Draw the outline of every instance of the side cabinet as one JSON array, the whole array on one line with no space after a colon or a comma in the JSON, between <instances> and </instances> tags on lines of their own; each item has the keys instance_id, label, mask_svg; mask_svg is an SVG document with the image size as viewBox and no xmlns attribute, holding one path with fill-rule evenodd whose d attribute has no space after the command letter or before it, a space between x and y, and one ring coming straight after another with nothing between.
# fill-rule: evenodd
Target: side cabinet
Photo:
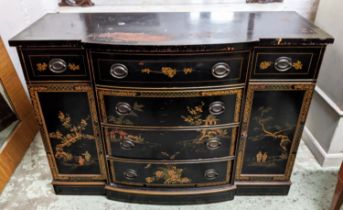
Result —
<instances>
[{"instance_id":1,"label":"side cabinet","mask_svg":"<svg viewBox=\"0 0 343 210\"><path fill-rule=\"evenodd\" d=\"M54 180L53 182L56 192L68 194L73 191L88 194L101 192L105 183L106 173L102 144L99 135L99 131L97 115L94 97L92 87L88 84L72 84L30 85L30 93L41 130L43 140L47 153L49 162Z\"/></svg>"},{"instance_id":2,"label":"side cabinet","mask_svg":"<svg viewBox=\"0 0 343 210\"><path fill-rule=\"evenodd\" d=\"M246 101L242 125L242 133L238 152L236 178L238 187L238 194L287 194L290 186L289 182L295 158L311 99L314 86L312 83L293 83L283 82L271 83L250 83L247 92Z\"/></svg>"}]
</instances>

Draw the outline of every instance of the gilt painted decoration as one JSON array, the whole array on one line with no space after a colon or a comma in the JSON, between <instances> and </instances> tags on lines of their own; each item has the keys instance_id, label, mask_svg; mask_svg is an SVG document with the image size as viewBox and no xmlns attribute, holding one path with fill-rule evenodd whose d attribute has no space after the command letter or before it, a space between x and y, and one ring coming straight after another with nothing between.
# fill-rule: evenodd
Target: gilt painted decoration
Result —
<instances>
[{"instance_id":1,"label":"gilt painted decoration","mask_svg":"<svg viewBox=\"0 0 343 210\"><path fill-rule=\"evenodd\" d=\"M187 184L192 182L192 180L190 178L186 177L183 176L183 169L181 168L177 168L177 166L172 165L168 165L164 167L159 167L158 170L155 171L153 176L147 177L145 179L146 183L152 183L156 182L166 184Z\"/></svg>"},{"instance_id":2,"label":"gilt painted decoration","mask_svg":"<svg viewBox=\"0 0 343 210\"><path fill-rule=\"evenodd\" d=\"M59 141L59 142L55 147L55 158L60 161L63 165L68 166L75 168L86 166L94 165L94 157L90 154L88 150L78 151L82 154L75 155L69 148L80 141L94 141L95 139L93 135L86 134L82 133L86 130L89 122L89 115L87 118L81 119L78 124L72 124L72 120L69 114L59 111L58 115L58 119L59 119L63 129L52 132L49 133L49 137L54 140Z\"/></svg>"},{"instance_id":3,"label":"gilt painted decoration","mask_svg":"<svg viewBox=\"0 0 343 210\"><path fill-rule=\"evenodd\" d=\"M56 164L58 169L58 173L63 174L99 174L100 172L96 141L93 131L93 127L88 104L87 93L83 92L48 92L50 93L41 92L39 95L39 99L42 106L42 110L48 132L49 137Z\"/></svg>"},{"instance_id":4,"label":"gilt painted decoration","mask_svg":"<svg viewBox=\"0 0 343 210\"><path fill-rule=\"evenodd\" d=\"M304 96L305 91L287 91L255 91L253 100L245 150L245 155L243 162L242 174L284 174L289 156L290 149L294 135Z\"/></svg>"}]
</instances>

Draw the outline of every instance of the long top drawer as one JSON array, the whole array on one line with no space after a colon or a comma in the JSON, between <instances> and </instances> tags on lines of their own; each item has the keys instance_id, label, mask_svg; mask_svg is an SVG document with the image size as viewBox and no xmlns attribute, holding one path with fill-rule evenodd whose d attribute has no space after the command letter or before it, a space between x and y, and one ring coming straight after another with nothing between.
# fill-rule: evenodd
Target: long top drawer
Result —
<instances>
[{"instance_id":1,"label":"long top drawer","mask_svg":"<svg viewBox=\"0 0 343 210\"><path fill-rule=\"evenodd\" d=\"M96 83L102 85L118 85L141 86L177 86L210 85L222 85L236 83L244 83L247 70L249 51L236 52L208 53L204 54L198 53L176 54L136 54L132 53L128 54L122 53L98 52L90 52Z\"/></svg>"}]
</instances>

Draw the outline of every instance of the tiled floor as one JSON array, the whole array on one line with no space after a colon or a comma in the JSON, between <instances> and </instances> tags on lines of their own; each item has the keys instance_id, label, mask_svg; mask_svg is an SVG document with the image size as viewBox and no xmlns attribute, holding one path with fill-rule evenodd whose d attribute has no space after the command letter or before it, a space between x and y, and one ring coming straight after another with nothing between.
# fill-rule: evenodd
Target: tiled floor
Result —
<instances>
[{"instance_id":1,"label":"tiled floor","mask_svg":"<svg viewBox=\"0 0 343 210\"><path fill-rule=\"evenodd\" d=\"M227 210L231 209L238 210L263 210L327 210L330 204L336 181L336 176L337 170L325 170L320 167L304 143L301 143L292 178L293 185L288 196L252 196L248 197L238 196L232 201L212 204L200 205L176 206L162 206L152 205L130 204L108 200L102 196L59 196L55 195L50 184L51 176L40 136L38 134L21 163L0 197L0 210L50 210L55 209L62 210L100 210L104 209L109 210L177 210L181 209L194 210Z\"/></svg>"}]
</instances>

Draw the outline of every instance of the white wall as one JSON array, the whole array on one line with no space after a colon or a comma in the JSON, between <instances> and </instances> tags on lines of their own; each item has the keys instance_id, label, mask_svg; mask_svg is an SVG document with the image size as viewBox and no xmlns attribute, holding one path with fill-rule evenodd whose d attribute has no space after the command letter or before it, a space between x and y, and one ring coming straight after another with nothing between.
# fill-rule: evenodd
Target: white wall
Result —
<instances>
[{"instance_id":1,"label":"white wall","mask_svg":"<svg viewBox=\"0 0 343 210\"><path fill-rule=\"evenodd\" d=\"M318 83L319 87L337 104L340 109L343 109L343 81L342 83L343 75L343 26L342 22L343 18L343 0L333 0L327 1L323 0L320 4L320 7L318 11L318 15L316 19L316 24L328 32L335 37L335 41L334 45L329 45L323 63L324 68L321 71Z\"/></svg>"},{"instance_id":2,"label":"white wall","mask_svg":"<svg viewBox=\"0 0 343 210\"><path fill-rule=\"evenodd\" d=\"M219 11L296 11L305 17L310 19L314 19L314 15L313 11L316 11L319 0L286 0L282 3L256 4L246 4L246 0L93 0L95 7L77 8L72 8L68 7L59 9L62 12L77 12L81 11L86 12L128 12L135 11L139 12L154 11L168 12L179 11Z\"/></svg>"},{"instance_id":3,"label":"white wall","mask_svg":"<svg viewBox=\"0 0 343 210\"><path fill-rule=\"evenodd\" d=\"M48 12L53 12L57 11L58 5L58 0L0 0L0 34L14 65L16 69L20 79L25 87L25 81L17 54L15 47L9 47L8 40L42 16Z\"/></svg>"},{"instance_id":4,"label":"white wall","mask_svg":"<svg viewBox=\"0 0 343 210\"><path fill-rule=\"evenodd\" d=\"M320 27L335 37L335 43L328 46L323 61L320 74L318 79L318 83L310 109L305 131L303 138L315 156L323 166L332 167L339 166L343 159L343 72L343 23L342 25L343 15L342 11L343 5L343 0L321 0L319 6L317 16L315 23Z\"/></svg>"}]
</instances>

